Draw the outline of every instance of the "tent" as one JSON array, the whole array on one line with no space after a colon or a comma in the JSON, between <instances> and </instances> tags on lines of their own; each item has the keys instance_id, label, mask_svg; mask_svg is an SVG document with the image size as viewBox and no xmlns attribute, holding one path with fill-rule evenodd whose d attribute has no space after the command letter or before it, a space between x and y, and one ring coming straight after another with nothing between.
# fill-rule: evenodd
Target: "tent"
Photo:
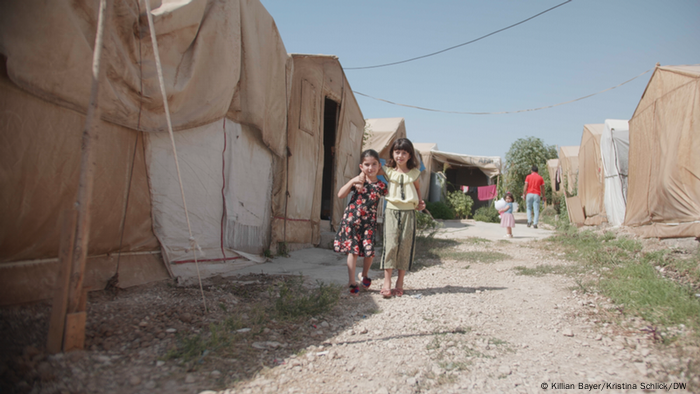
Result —
<instances>
[{"instance_id":1,"label":"tent","mask_svg":"<svg viewBox=\"0 0 700 394\"><path fill-rule=\"evenodd\" d=\"M328 100L344 104L338 109L334 185L341 183L349 168L356 169L356 156L338 147L348 144L359 152L364 121L336 59L329 57L308 69L287 54L273 19L258 0L215 2L193 0L161 4L152 11L192 232L190 239L171 148L149 32L142 3L136 0L115 2L105 36L103 64L107 71L100 90L101 123L96 148L96 170L85 286L100 290L117 271L122 288L172 276L192 276L194 255L211 270L253 264L244 257L253 259L280 238L274 226L278 216L309 221L307 227L287 224L287 232L300 229L294 241L314 243L314 215L294 202L306 200L320 212L321 188L312 182L321 178L324 154L317 143L326 137L318 132L327 104L317 97L323 92ZM3 140L0 153L0 305L50 298L56 275L62 212L74 206L81 152L80 141L91 84L90 71L97 10L96 1L0 2L0 130ZM307 145L301 137L288 129L288 118L314 141ZM293 67L301 70L294 80L303 84L292 85ZM302 99L306 104L298 105L295 94ZM291 194L292 203L282 197Z\"/></svg>"},{"instance_id":2,"label":"tent","mask_svg":"<svg viewBox=\"0 0 700 394\"><path fill-rule=\"evenodd\" d=\"M566 193L570 195L575 195L577 190L579 166L578 160L579 146L561 146L559 153L559 160L562 170L562 182L565 188Z\"/></svg>"},{"instance_id":3,"label":"tent","mask_svg":"<svg viewBox=\"0 0 700 394\"><path fill-rule=\"evenodd\" d=\"M294 72L290 91L289 116L287 131L288 154L285 160L279 160L274 172L274 186L273 191L271 248L274 252L282 243L287 250L320 244L322 230L330 231L338 226L345 208L345 201L337 198L337 191L350 179L359 173L359 160L365 124L361 111L339 61L336 56L292 54Z\"/></svg>"},{"instance_id":4,"label":"tent","mask_svg":"<svg viewBox=\"0 0 700 394\"><path fill-rule=\"evenodd\" d=\"M400 138L406 138L406 130L404 118L376 118L374 119L366 119L366 128L368 136L362 146L362 150L373 149L377 151L382 159L389 159L391 155L390 148L394 141Z\"/></svg>"},{"instance_id":5,"label":"tent","mask_svg":"<svg viewBox=\"0 0 700 394\"><path fill-rule=\"evenodd\" d=\"M603 165L601 157L601 153L600 142L605 126L604 124L585 124L583 132L578 157L579 168L578 185L578 192L585 217L584 225L599 225L607 220L604 203L604 182Z\"/></svg>"},{"instance_id":6,"label":"tent","mask_svg":"<svg viewBox=\"0 0 700 394\"><path fill-rule=\"evenodd\" d=\"M629 184L624 224L642 237L674 238L681 237L700 237L700 153L700 76L700 65L686 66L657 66L629 123L630 150L629 155Z\"/></svg>"},{"instance_id":7,"label":"tent","mask_svg":"<svg viewBox=\"0 0 700 394\"><path fill-rule=\"evenodd\" d=\"M479 201L476 192L479 187L488 186L493 184L493 178L500 174L501 166L501 158L498 156L476 156L454 153L445 152L436 150L431 150L421 153L426 168L425 172L430 174L440 172L444 172L448 185L448 192L464 186L468 186L474 203L473 209L488 205L489 201ZM425 188L421 183L421 189Z\"/></svg>"},{"instance_id":8,"label":"tent","mask_svg":"<svg viewBox=\"0 0 700 394\"><path fill-rule=\"evenodd\" d=\"M600 142L601 155L604 169L604 198L605 210L607 217L609 223L614 226L618 226L622 224L625 215L628 180L629 142L629 126L627 120L621 120L607 119Z\"/></svg>"},{"instance_id":9,"label":"tent","mask_svg":"<svg viewBox=\"0 0 700 394\"><path fill-rule=\"evenodd\" d=\"M437 151L439 146L435 143L413 143L414 148L419 156L421 161L426 167L419 177L419 181L421 189L421 197L427 202L428 200L431 182L431 173L427 167L428 153L431 151Z\"/></svg>"},{"instance_id":10,"label":"tent","mask_svg":"<svg viewBox=\"0 0 700 394\"><path fill-rule=\"evenodd\" d=\"M561 193L562 189L561 188L561 168L559 164L559 159L549 159L547 162L547 167L548 173L550 180L552 193L556 194L557 193Z\"/></svg>"}]
</instances>

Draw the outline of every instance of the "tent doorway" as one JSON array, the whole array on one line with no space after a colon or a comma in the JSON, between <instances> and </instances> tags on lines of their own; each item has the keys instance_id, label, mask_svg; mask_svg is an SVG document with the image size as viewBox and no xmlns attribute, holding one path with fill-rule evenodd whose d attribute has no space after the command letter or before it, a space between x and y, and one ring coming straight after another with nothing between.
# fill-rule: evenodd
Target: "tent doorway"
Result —
<instances>
[{"instance_id":1,"label":"tent doorway","mask_svg":"<svg viewBox=\"0 0 700 394\"><path fill-rule=\"evenodd\" d=\"M338 103L326 97L324 101L323 143L324 155L322 186L321 220L331 220L334 190L333 189L333 178L335 162L335 149L338 119L339 107Z\"/></svg>"}]
</instances>

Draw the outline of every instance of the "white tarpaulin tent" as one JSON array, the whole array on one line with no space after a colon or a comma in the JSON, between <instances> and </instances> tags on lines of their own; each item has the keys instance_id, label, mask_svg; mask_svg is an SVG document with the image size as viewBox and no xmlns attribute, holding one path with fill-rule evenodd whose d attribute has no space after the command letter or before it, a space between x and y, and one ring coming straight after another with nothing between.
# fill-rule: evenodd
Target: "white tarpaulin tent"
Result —
<instances>
[{"instance_id":1,"label":"white tarpaulin tent","mask_svg":"<svg viewBox=\"0 0 700 394\"><path fill-rule=\"evenodd\" d=\"M600 141L600 146L605 178L604 195L605 210L609 223L614 226L619 226L624 221L628 181L629 141L629 126L627 120L622 120L606 119L604 124L605 126Z\"/></svg>"}]
</instances>

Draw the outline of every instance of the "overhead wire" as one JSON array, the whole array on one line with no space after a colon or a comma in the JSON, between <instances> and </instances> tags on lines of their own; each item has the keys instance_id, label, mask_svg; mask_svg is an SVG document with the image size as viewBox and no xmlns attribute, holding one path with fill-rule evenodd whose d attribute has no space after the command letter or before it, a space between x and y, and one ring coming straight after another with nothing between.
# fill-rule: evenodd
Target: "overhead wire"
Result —
<instances>
[{"instance_id":1,"label":"overhead wire","mask_svg":"<svg viewBox=\"0 0 700 394\"><path fill-rule=\"evenodd\" d=\"M434 109L399 103L384 99L375 97L353 90L353 93L359 95L394 105L417 109L420 110L435 112L456 114L475 115L491 115L510 114L534 111L542 110L551 108L575 102L609 91L626 84L654 70L654 67L630 79L612 87L581 97L556 104L541 107L511 111L487 112L478 112L454 111Z\"/></svg>"},{"instance_id":2,"label":"overhead wire","mask_svg":"<svg viewBox=\"0 0 700 394\"><path fill-rule=\"evenodd\" d=\"M384 67L405 63L429 57L455 49L481 40L488 37L509 29L529 21L535 18L553 10L574 0L568 0L548 9L521 21L516 23L492 32L467 42L463 43L431 53L399 61L371 66L355 67L345 67L344 70L351 70L368 69Z\"/></svg>"}]
</instances>

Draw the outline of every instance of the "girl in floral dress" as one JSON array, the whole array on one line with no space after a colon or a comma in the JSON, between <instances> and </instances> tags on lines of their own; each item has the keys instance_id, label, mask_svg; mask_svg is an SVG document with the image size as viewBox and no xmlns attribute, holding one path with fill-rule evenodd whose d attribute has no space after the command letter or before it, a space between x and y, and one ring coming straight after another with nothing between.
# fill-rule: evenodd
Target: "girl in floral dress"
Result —
<instances>
[{"instance_id":1,"label":"girl in floral dress","mask_svg":"<svg viewBox=\"0 0 700 394\"><path fill-rule=\"evenodd\" d=\"M334 241L334 248L335 252L347 254L347 263L349 279L349 290L352 295L358 294L359 288L355 278L356 265L358 257L363 257L363 269L360 275L362 286L366 289L370 287L371 281L368 274L374 255L374 235L377 225L377 209L380 198L387 194L387 185L376 178L380 168L379 155L375 150L369 149L361 153L360 174L349 181L338 191L338 198L344 199L354 188L354 192L346 208Z\"/></svg>"}]
</instances>

